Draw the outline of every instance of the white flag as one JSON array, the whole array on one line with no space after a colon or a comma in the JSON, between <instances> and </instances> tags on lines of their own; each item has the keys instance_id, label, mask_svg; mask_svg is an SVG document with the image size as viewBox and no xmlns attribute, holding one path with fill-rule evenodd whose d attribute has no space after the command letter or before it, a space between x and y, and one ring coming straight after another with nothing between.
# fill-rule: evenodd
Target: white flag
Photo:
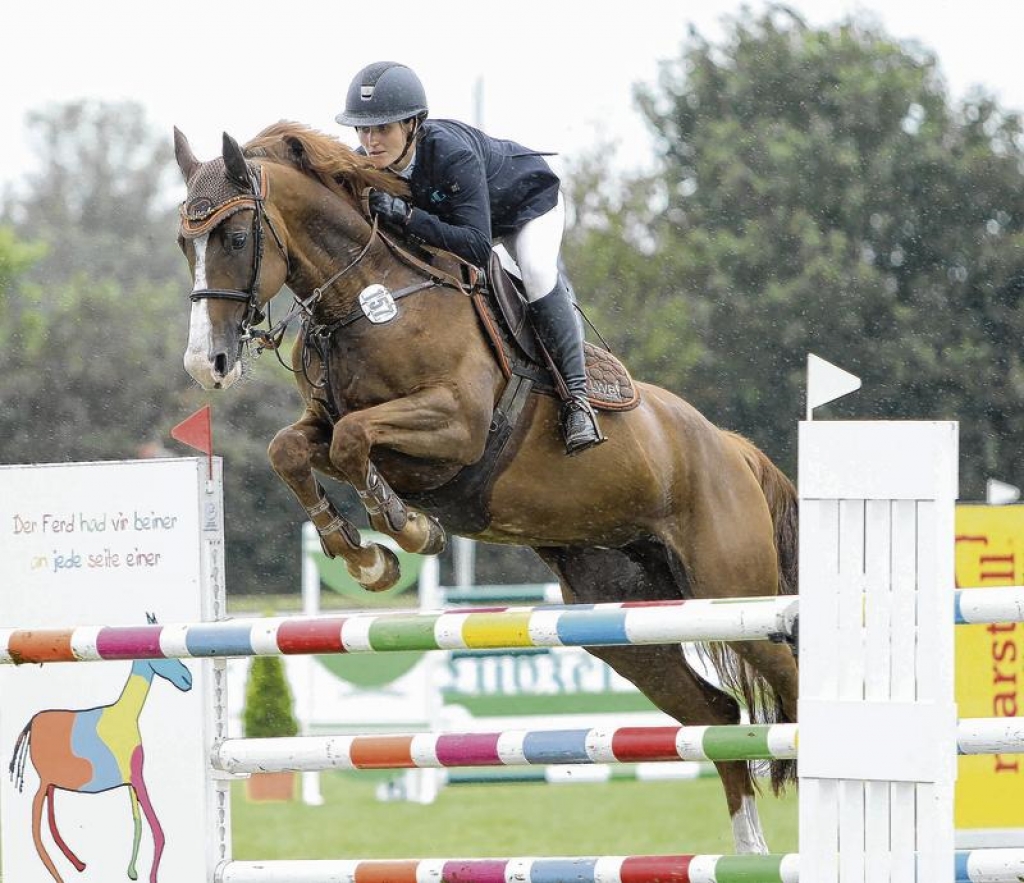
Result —
<instances>
[{"instance_id":1,"label":"white flag","mask_svg":"<svg viewBox=\"0 0 1024 883\"><path fill-rule=\"evenodd\" d=\"M813 354L808 354L807 363L807 420L813 420L813 409L836 399L860 388L861 384L860 378Z\"/></svg>"},{"instance_id":2,"label":"white flag","mask_svg":"<svg viewBox=\"0 0 1024 883\"><path fill-rule=\"evenodd\" d=\"M1020 498L1020 488L1015 486L995 479L989 478L986 483L986 502L990 505L1005 505L1017 502Z\"/></svg>"}]
</instances>

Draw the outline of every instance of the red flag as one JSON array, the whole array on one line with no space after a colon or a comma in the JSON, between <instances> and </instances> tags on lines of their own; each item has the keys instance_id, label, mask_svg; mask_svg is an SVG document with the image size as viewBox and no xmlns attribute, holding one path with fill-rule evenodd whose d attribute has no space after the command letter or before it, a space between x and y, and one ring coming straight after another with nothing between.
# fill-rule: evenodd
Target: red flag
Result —
<instances>
[{"instance_id":1,"label":"red flag","mask_svg":"<svg viewBox=\"0 0 1024 883\"><path fill-rule=\"evenodd\" d=\"M211 407L207 404L173 427L170 432L172 438L207 454L208 460L208 475L212 480L212 434Z\"/></svg>"}]
</instances>

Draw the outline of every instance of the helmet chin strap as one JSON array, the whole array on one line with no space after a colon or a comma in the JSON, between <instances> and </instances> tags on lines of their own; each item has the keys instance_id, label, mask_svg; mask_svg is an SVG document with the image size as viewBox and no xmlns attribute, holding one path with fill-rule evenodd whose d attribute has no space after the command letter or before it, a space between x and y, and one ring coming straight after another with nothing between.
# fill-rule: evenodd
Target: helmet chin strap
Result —
<instances>
[{"instance_id":1,"label":"helmet chin strap","mask_svg":"<svg viewBox=\"0 0 1024 883\"><path fill-rule=\"evenodd\" d=\"M407 135L405 145L401 153L387 168L395 173L399 173L395 166L403 160L409 152L414 142L420 126L421 121L419 117L414 117L412 126Z\"/></svg>"}]
</instances>

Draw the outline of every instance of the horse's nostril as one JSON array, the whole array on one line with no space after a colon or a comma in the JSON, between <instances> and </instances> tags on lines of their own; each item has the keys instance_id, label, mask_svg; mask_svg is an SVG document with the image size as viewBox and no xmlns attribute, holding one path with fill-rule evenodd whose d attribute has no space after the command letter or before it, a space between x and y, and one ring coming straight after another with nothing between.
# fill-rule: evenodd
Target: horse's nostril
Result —
<instances>
[{"instance_id":1,"label":"horse's nostril","mask_svg":"<svg viewBox=\"0 0 1024 883\"><path fill-rule=\"evenodd\" d=\"M217 375L222 377L226 375L228 371L228 360L226 354L222 353L218 353L214 358L213 362L214 370Z\"/></svg>"}]
</instances>

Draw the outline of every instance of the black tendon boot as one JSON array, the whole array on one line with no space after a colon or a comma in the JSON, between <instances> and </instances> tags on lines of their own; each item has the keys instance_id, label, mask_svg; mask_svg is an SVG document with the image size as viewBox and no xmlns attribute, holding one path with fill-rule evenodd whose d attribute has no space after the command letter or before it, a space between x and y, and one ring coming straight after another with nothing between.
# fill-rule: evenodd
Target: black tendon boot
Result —
<instances>
[{"instance_id":1,"label":"black tendon boot","mask_svg":"<svg viewBox=\"0 0 1024 883\"><path fill-rule=\"evenodd\" d=\"M567 453L576 454L604 440L597 423L597 418L586 397L586 379L583 340L569 293L561 277L549 293L528 305L529 314L535 331L564 379L569 395L561 410L560 417Z\"/></svg>"}]
</instances>

